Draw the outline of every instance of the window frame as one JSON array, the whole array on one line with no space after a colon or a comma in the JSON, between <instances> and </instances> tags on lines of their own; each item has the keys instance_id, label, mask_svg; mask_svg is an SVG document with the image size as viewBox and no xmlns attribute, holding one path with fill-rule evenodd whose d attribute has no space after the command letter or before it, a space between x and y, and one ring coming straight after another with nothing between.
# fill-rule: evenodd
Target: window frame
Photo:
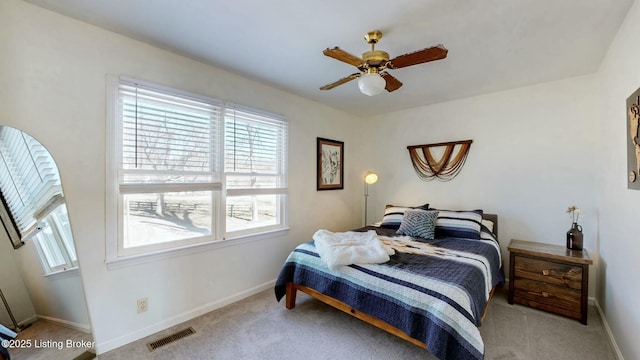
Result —
<instances>
[{"instance_id":1,"label":"window frame","mask_svg":"<svg viewBox=\"0 0 640 360\"><path fill-rule=\"evenodd\" d=\"M276 149L282 153L276 157L278 163L275 167L279 170L275 173L245 172L234 172L226 171L227 164L223 162L223 181L225 188L225 194L223 208L225 213L223 217L225 234L224 239L230 239L247 236L272 231L276 231L288 228L287 208L288 186L288 122L284 117L274 114L233 103L226 103L223 114L223 131L225 138L225 142L223 142L224 151L224 162L227 159L226 148L226 137L227 121L230 121L233 116L227 113L238 111L251 116L268 118L268 122L272 127L276 127L283 144L279 142L282 148ZM232 197L250 196L253 197L263 195L276 195L276 216L277 220L276 224L258 227L250 227L239 230L229 231L226 222L227 200ZM229 188L227 182L228 176L272 176L276 178L277 186L266 188ZM260 122L255 120L250 120L255 123Z\"/></svg>"},{"instance_id":2,"label":"window frame","mask_svg":"<svg viewBox=\"0 0 640 360\"><path fill-rule=\"evenodd\" d=\"M288 233L287 200L287 188L277 190L283 194L278 202L277 207L279 224L273 226L253 228L248 231L226 233L226 200L229 193L234 195L234 190L226 189L224 166L224 119L228 104L220 100L129 77L109 74L106 80L107 93L106 130L107 135L106 178L106 253L105 262L110 269L192 253L208 249L223 247L280 236ZM184 96L188 98L215 104L220 106L217 145L214 150L215 163L219 181L217 185L205 184L167 184L145 185L146 193L152 189L170 191L181 189L205 190L212 192L212 234L197 239L197 241L170 242L169 246L146 246L142 251L122 252L123 217L122 190L134 192L138 190L136 185L121 187L120 180L122 164L121 160L122 138L122 120L119 108L119 87L122 82L138 84L147 88L175 96ZM288 133L286 133L285 146L288 147ZM289 129L285 119L285 129ZM285 184L288 175L285 171ZM283 160L288 163L288 156ZM289 164L285 164L286 170Z\"/></svg>"},{"instance_id":3,"label":"window frame","mask_svg":"<svg viewBox=\"0 0 640 360\"><path fill-rule=\"evenodd\" d=\"M69 245L62 229L63 226L60 222L57 212L60 208L67 205L63 203L56 207L43 218L40 221L48 225L39 231L33 238L36 251L40 259L45 275L45 276L78 268L77 254L75 254L75 249L69 249ZM44 249L46 245L45 242L54 242L50 245L55 247L59 250L65 263L55 266L51 266L49 257ZM46 228L51 229L51 235L47 236L45 232Z\"/></svg>"}]
</instances>

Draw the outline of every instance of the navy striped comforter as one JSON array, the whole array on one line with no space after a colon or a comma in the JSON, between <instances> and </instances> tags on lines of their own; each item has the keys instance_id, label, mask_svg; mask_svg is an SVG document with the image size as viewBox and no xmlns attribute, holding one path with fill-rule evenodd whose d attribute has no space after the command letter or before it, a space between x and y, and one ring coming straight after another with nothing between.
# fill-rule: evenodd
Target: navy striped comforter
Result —
<instances>
[{"instance_id":1,"label":"navy striped comforter","mask_svg":"<svg viewBox=\"0 0 640 360\"><path fill-rule=\"evenodd\" d=\"M336 271L329 269L317 253L313 241L299 245L289 256L283 266L276 282L275 292L278 302L285 296L287 282L309 287L347 304L353 308L382 320L400 329L410 336L425 343L431 353L440 359L484 359L484 346L478 327L491 290L496 285L504 281L499 246L494 236L483 234L483 238L479 240L452 238L429 240L430 244L443 251L433 254L395 253L389 262L383 264L342 266Z\"/></svg>"}]
</instances>

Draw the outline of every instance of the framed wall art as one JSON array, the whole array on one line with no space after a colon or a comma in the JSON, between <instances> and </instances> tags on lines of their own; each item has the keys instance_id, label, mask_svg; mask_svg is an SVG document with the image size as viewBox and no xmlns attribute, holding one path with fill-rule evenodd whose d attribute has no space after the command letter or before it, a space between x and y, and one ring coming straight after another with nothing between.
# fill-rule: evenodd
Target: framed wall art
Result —
<instances>
[{"instance_id":1,"label":"framed wall art","mask_svg":"<svg viewBox=\"0 0 640 360\"><path fill-rule=\"evenodd\" d=\"M317 190L335 190L344 188L344 142L321 138L317 138Z\"/></svg>"},{"instance_id":2,"label":"framed wall art","mask_svg":"<svg viewBox=\"0 0 640 360\"><path fill-rule=\"evenodd\" d=\"M627 128L627 159L628 167L627 171L628 183L628 189L640 190L640 89L638 89L626 100Z\"/></svg>"}]
</instances>

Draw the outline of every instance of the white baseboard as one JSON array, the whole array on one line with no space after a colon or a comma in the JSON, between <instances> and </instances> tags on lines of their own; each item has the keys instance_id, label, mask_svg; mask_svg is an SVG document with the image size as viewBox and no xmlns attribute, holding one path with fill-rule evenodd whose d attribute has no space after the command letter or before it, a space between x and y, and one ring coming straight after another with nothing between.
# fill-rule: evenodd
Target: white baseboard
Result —
<instances>
[{"instance_id":1,"label":"white baseboard","mask_svg":"<svg viewBox=\"0 0 640 360\"><path fill-rule=\"evenodd\" d=\"M39 316L35 315L31 317L19 322L18 323L19 326L24 326L29 325L33 323L38 320L38 317Z\"/></svg>"},{"instance_id":2,"label":"white baseboard","mask_svg":"<svg viewBox=\"0 0 640 360\"><path fill-rule=\"evenodd\" d=\"M98 356L99 355L153 334L184 322L251 296L275 286L275 279L229 297L203 305L194 309L187 311L144 328L104 342L96 343L95 349Z\"/></svg>"},{"instance_id":3,"label":"white baseboard","mask_svg":"<svg viewBox=\"0 0 640 360\"><path fill-rule=\"evenodd\" d=\"M607 335L611 346L617 359L618 360L625 360L616 342L612 332L605 315L597 300L594 298L594 304L602 320L603 325L605 332Z\"/></svg>"},{"instance_id":4,"label":"white baseboard","mask_svg":"<svg viewBox=\"0 0 640 360\"><path fill-rule=\"evenodd\" d=\"M91 333L91 329L90 325L77 323L61 319L51 317L42 315L37 315L37 318L52 322L65 327L70 328L74 330L89 334Z\"/></svg>"}]
</instances>

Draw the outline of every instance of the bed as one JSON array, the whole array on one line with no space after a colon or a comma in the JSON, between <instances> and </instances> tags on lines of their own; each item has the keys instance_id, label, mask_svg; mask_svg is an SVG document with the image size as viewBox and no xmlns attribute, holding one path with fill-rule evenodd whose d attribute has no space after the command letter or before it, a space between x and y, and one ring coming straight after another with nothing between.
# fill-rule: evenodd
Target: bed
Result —
<instances>
[{"instance_id":1,"label":"bed","mask_svg":"<svg viewBox=\"0 0 640 360\"><path fill-rule=\"evenodd\" d=\"M496 287L504 282L501 257L497 236L498 216L493 214L485 214L480 210L475 210L473 221L465 218L471 212L440 211L435 229L434 239L412 237L400 245L409 251L395 251L388 262L377 264L354 264L331 268L321 259L313 241L301 244L293 250L285 262L276 281L275 294L278 301L286 297L285 305L289 310L295 307L296 292L300 290L323 302L428 350L439 359L484 359L484 345L478 328L485 314ZM401 229L369 226L355 231L374 230L384 241L394 243ZM449 222L459 220L465 217L462 232L448 230L460 230L456 224L448 228ZM470 222L474 227L470 233L467 227Z\"/></svg>"}]
</instances>

